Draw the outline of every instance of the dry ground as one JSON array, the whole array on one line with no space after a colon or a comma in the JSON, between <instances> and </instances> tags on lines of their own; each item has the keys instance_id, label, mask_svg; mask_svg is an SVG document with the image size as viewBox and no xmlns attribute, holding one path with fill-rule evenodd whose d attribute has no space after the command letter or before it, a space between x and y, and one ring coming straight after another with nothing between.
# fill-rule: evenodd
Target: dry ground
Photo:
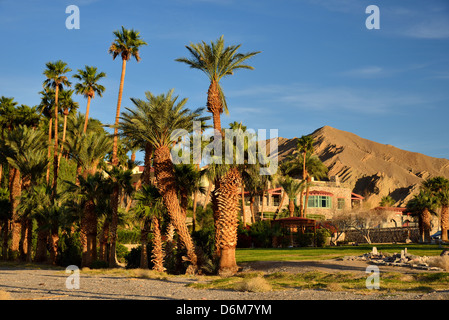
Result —
<instances>
[{"instance_id":1,"label":"dry ground","mask_svg":"<svg viewBox=\"0 0 449 320\"><path fill-rule=\"evenodd\" d=\"M307 290L296 288L286 290L262 292L246 292L231 290L209 289L200 289L189 287L188 284L199 283L209 281L207 277L201 276L192 277L182 276L153 277L149 278L139 277L136 273L130 274L131 271L121 270L114 272L80 272L80 289L66 289L66 280L68 276L63 270L47 269L41 269L34 267L0 266L0 299L25 300L167 300L314 300L419 300L423 299L440 300L449 300L449 289L430 292L401 292L387 293L383 291L372 290L368 292L339 292L319 289ZM330 273L341 272L365 273L367 264L363 261L351 261L321 260L314 261L253 262L242 265L242 272L250 272L255 271L267 273L282 272L300 273L310 271L321 271ZM380 268L381 273L393 271L408 274L422 271L407 268L384 266Z\"/></svg>"}]
</instances>

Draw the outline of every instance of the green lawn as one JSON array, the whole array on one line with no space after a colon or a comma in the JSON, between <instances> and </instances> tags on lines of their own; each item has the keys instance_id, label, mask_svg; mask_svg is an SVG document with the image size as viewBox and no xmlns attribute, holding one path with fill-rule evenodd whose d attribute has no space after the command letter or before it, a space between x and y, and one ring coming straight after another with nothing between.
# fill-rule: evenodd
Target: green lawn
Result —
<instances>
[{"instance_id":1,"label":"green lawn","mask_svg":"<svg viewBox=\"0 0 449 320\"><path fill-rule=\"evenodd\" d=\"M236 250L236 257L237 263L257 261L275 261L298 260L321 260L332 259L346 256L361 255L365 253L371 252L373 247L377 247L378 251L392 253L398 253L403 249L407 248L408 253L423 256L432 256L439 255L443 249L439 245L417 244L375 244L369 245L365 244L356 246L345 246L318 248L311 247L297 248L240 248Z\"/></svg>"}]
</instances>

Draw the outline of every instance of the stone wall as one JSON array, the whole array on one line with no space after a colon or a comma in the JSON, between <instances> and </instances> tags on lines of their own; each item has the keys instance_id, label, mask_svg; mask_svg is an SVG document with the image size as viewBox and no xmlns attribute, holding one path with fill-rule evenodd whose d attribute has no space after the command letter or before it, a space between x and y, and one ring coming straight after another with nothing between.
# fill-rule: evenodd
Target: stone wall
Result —
<instances>
[{"instance_id":1,"label":"stone wall","mask_svg":"<svg viewBox=\"0 0 449 320\"><path fill-rule=\"evenodd\" d=\"M408 239L414 242L419 242L419 232L418 228L414 227L409 228L401 227L397 228L392 228L370 229L370 238L372 243L385 243L404 242ZM345 232L344 240L348 242L367 243L367 242L361 233L355 230L350 230Z\"/></svg>"}]
</instances>

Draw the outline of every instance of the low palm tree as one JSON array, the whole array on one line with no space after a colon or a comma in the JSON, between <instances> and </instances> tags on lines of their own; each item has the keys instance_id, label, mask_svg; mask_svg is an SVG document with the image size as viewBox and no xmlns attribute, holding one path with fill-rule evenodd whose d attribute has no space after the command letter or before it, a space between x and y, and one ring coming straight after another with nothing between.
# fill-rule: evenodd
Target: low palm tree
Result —
<instances>
[{"instance_id":1,"label":"low palm tree","mask_svg":"<svg viewBox=\"0 0 449 320\"><path fill-rule=\"evenodd\" d=\"M136 206L133 209L135 216L141 224L141 249L140 268L148 268L148 254L147 250L148 240L148 235L152 225L153 233L153 244L152 261L154 265L153 269L160 272L164 271L163 263L164 261L164 252L162 244L160 225L160 221L164 207L163 206L162 199L157 189L154 185L143 185L141 189L136 193L134 198L137 202Z\"/></svg>"},{"instance_id":2,"label":"low palm tree","mask_svg":"<svg viewBox=\"0 0 449 320\"><path fill-rule=\"evenodd\" d=\"M380 203L379 201L379 206L384 207L390 207L394 205L395 201L390 195L387 195L382 197Z\"/></svg>"},{"instance_id":3,"label":"low palm tree","mask_svg":"<svg viewBox=\"0 0 449 320\"><path fill-rule=\"evenodd\" d=\"M89 116L90 107L91 99L93 99L96 93L100 97L101 97L106 88L98 83L102 78L106 77L106 73L102 72L97 73L97 68L92 66L88 66L86 65L84 70L82 69L78 69L78 73L72 76L81 82L75 84L75 89L77 94L83 95L87 100L87 104L83 132L86 133Z\"/></svg>"},{"instance_id":4,"label":"low palm tree","mask_svg":"<svg viewBox=\"0 0 449 320\"><path fill-rule=\"evenodd\" d=\"M441 209L440 221L442 234L441 239L443 241L448 241L449 217L449 180L443 177L439 176L438 177L430 178L423 182L423 188L428 191L436 198L438 205Z\"/></svg>"},{"instance_id":5,"label":"low palm tree","mask_svg":"<svg viewBox=\"0 0 449 320\"><path fill-rule=\"evenodd\" d=\"M121 117L120 127L124 134L130 133L130 135L138 137L150 143L154 148L154 165L157 187L162 197L171 221L176 229L182 244L187 249L187 258L190 263L187 272L196 272L197 268L197 256L193 242L186 225L179 202L178 191L170 149L177 140L172 136L175 130L183 129L190 133L193 127L193 121L201 121L206 119L200 117L202 108L192 111L185 107L187 99L178 100L178 96L173 96L174 90L172 89L166 94L154 95L150 92L146 92L147 101L136 99L132 99L136 109L128 109Z\"/></svg>"},{"instance_id":6,"label":"low palm tree","mask_svg":"<svg viewBox=\"0 0 449 320\"><path fill-rule=\"evenodd\" d=\"M288 197L289 199L289 203L288 208L290 216L290 217L294 217L295 201L297 196L303 192L305 182L296 180L288 176L285 176L284 178L279 181L279 183Z\"/></svg>"},{"instance_id":7,"label":"low palm tree","mask_svg":"<svg viewBox=\"0 0 449 320\"><path fill-rule=\"evenodd\" d=\"M55 91L55 97L54 101L55 105L54 110L54 166L53 184L52 185L54 189L53 194L54 198L56 196L59 164L58 161L58 115L59 107L58 103L59 95L59 91L65 87L69 87L72 85L65 74L71 71L71 70L64 61L59 60L55 62L49 62L46 64L46 68L43 73L47 77L43 84L44 88L53 88Z\"/></svg>"},{"instance_id":8,"label":"low palm tree","mask_svg":"<svg viewBox=\"0 0 449 320\"><path fill-rule=\"evenodd\" d=\"M435 208L436 210L437 199L427 190L421 189L419 193L413 197L410 201L407 202L406 209L405 213L409 212L413 215L418 217L418 221L420 234L420 241L430 243L431 239L430 237L431 223L431 215L436 215Z\"/></svg>"}]
</instances>

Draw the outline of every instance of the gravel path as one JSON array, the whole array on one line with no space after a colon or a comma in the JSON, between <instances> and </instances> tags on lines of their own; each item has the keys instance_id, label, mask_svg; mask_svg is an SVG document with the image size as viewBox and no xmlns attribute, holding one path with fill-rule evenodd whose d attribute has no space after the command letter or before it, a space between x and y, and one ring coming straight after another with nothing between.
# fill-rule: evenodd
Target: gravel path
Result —
<instances>
[{"instance_id":1,"label":"gravel path","mask_svg":"<svg viewBox=\"0 0 449 320\"><path fill-rule=\"evenodd\" d=\"M176 276L163 280L132 278L121 275L99 274L87 274L80 272L80 289L66 289L66 279L70 275L61 270L25 269L0 267L0 298L2 293L8 298L15 300L151 300L289 300L416 300L420 299L449 300L449 291L426 293L396 293L392 294L380 293L375 291L365 294L349 292L334 292L323 290L310 290L296 289L258 293L226 290L212 290L189 288L187 284L194 282L202 281L201 277L192 278ZM263 270L269 272L279 271L292 272L301 272L313 270L332 271L339 271L343 270L361 272L365 272L366 264L359 262L354 262L350 264L333 260L328 261L278 262L262 262L244 266L244 270Z\"/></svg>"}]
</instances>

